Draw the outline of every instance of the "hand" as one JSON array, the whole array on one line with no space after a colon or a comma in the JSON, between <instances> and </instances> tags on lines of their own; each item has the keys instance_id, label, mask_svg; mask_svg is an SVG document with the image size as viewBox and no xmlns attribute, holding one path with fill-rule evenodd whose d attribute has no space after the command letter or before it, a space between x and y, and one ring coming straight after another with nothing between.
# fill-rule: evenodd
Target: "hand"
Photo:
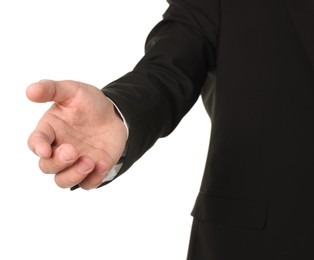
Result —
<instances>
[{"instance_id":1,"label":"hand","mask_svg":"<svg viewBox=\"0 0 314 260\"><path fill-rule=\"evenodd\" d=\"M31 101L40 103L54 101L53 105L49 108L40 120L33 133L29 136L28 145L33 152L40 157L39 162L39 168L45 173L51 173L55 174L55 181L57 185L63 188L68 188L78 184L84 189L90 189L95 188L101 184L103 180L111 169L118 161L122 154L126 144L127 134L126 128L122 120L117 113L111 101L97 88L93 86L79 82L71 81L57 81L45 80L32 84L27 88L26 95Z\"/></svg>"}]
</instances>

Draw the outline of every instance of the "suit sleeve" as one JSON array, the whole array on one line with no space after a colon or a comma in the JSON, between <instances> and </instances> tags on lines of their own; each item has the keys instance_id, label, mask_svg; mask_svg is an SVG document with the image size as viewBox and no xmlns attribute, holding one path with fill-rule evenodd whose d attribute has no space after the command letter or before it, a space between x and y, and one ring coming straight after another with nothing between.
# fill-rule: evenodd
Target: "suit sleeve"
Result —
<instances>
[{"instance_id":1,"label":"suit sleeve","mask_svg":"<svg viewBox=\"0 0 314 260\"><path fill-rule=\"evenodd\" d=\"M128 123L129 129L129 138L127 151L123 166L117 176L121 175L153 145L160 137L164 137L170 134L197 100L207 76L208 72L216 67L216 54L219 23L219 5L218 0L169 0L169 6L162 19L153 29L148 36L145 45L145 54L132 71L103 88L103 92L116 104Z\"/></svg>"}]
</instances>

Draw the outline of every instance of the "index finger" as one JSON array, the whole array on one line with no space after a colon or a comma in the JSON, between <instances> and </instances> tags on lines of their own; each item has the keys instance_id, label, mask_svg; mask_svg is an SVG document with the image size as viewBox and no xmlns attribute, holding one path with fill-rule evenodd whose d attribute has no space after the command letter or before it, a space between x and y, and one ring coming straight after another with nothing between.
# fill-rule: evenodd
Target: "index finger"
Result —
<instances>
[{"instance_id":1,"label":"index finger","mask_svg":"<svg viewBox=\"0 0 314 260\"><path fill-rule=\"evenodd\" d=\"M28 142L28 146L32 152L33 151L37 156L44 158L48 158L50 157L52 153L52 149L51 144L54 142L55 138L55 134L53 129L48 123L40 122L36 128L31 134L29 137Z\"/></svg>"}]
</instances>

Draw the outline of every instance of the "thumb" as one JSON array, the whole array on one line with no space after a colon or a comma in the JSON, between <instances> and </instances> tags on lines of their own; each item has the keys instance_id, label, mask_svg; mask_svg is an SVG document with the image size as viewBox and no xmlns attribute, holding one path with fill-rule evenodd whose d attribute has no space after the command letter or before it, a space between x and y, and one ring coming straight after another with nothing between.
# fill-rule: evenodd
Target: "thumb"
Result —
<instances>
[{"instance_id":1,"label":"thumb","mask_svg":"<svg viewBox=\"0 0 314 260\"><path fill-rule=\"evenodd\" d=\"M26 95L30 101L42 103L52 101L60 103L65 103L71 99L76 94L79 87L79 83L74 81L62 81L44 80L32 84L28 87L26 91Z\"/></svg>"}]
</instances>

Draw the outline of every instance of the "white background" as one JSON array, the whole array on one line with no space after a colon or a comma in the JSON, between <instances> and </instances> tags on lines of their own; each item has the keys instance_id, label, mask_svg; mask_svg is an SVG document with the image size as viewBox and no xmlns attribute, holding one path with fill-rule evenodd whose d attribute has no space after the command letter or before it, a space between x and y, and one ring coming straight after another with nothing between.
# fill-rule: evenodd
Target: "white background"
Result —
<instances>
[{"instance_id":1,"label":"white background","mask_svg":"<svg viewBox=\"0 0 314 260\"><path fill-rule=\"evenodd\" d=\"M190 214L200 186L207 149L210 126L210 122L199 100L197 104L183 120L179 126L169 137L162 139L139 161L125 174L109 185L100 189L90 191L78 190L72 192L58 188L55 184L52 176L42 174L37 166L37 158L27 149L27 138L41 116L50 104L35 104L28 101L25 95L26 87L33 82L45 78L58 80L69 79L81 81L94 85L100 88L131 70L143 53L146 36L152 28L161 18L167 7L166 0L121 0L117 1L83 0L0 0L0 108L1 127L0 158L1 162L0 191L0 259L8 260L27 259L59 260L72 259L99 259L120 260L125 259L148 260L174 260L185 259L187 250L192 219Z\"/></svg>"}]
</instances>

